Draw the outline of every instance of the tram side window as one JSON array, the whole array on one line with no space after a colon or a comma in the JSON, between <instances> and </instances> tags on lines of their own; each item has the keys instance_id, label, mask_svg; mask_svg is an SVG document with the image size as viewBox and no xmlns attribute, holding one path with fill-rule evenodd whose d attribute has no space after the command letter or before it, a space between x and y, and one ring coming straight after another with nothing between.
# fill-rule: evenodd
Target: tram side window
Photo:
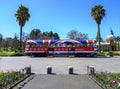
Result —
<instances>
[{"instance_id":1,"label":"tram side window","mask_svg":"<svg viewBox=\"0 0 120 89\"><path fill-rule=\"evenodd\" d=\"M96 47L97 46L96 43L93 43L93 46Z\"/></svg>"},{"instance_id":2,"label":"tram side window","mask_svg":"<svg viewBox=\"0 0 120 89\"><path fill-rule=\"evenodd\" d=\"M81 42L80 47L86 47L86 44L82 44Z\"/></svg>"},{"instance_id":3,"label":"tram side window","mask_svg":"<svg viewBox=\"0 0 120 89\"><path fill-rule=\"evenodd\" d=\"M36 44L36 47L39 47L40 45L41 44Z\"/></svg>"},{"instance_id":4,"label":"tram side window","mask_svg":"<svg viewBox=\"0 0 120 89\"><path fill-rule=\"evenodd\" d=\"M33 45L30 43L26 43L26 47L27 46L31 47Z\"/></svg>"},{"instance_id":5,"label":"tram side window","mask_svg":"<svg viewBox=\"0 0 120 89\"><path fill-rule=\"evenodd\" d=\"M37 43L36 45L37 47L41 47L43 45L41 43Z\"/></svg>"},{"instance_id":6,"label":"tram side window","mask_svg":"<svg viewBox=\"0 0 120 89\"><path fill-rule=\"evenodd\" d=\"M41 46L46 47L50 46L48 45L50 44L44 44Z\"/></svg>"},{"instance_id":7,"label":"tram side window","mask_svg":"<svg viewBox=\"0 0 120 89\"><path fill-rule=\"evenodd\" d=\"M77 45L74 45L78 47L82 45L80 44L76 44Z\"/></svg>"},{"instance_id":8,"label":"tram side window","mask_svg":"<svg viewBox=\"0 0 120 89\"><path fill-rule=\"evenodd\" d=\"M32 47L36 47L36 44L34 43L33 42Z\"/></svg>"},{"instance_id":9,"label":"tram side window","mask_svg":"<svg viewBox=\"0 0 120 89\"><path fill-rule=\"evenodd\" d=\"M53 44L53 47L57 47L57 44Z\"/></svg>"},{"instance_id":10,"label":"tram side window","mask_svg":"<svg viewBox=\"0 0 120 89\"><path fill-rule=\"evenodd\" d=\"M50 44L50 47L55 47L55 44Z\"/></svg>"},{"instance_id":11,"label":"tram side window","mask_svg":"<svg viewBox=\"0 0 120 89\"><path fill-rule=\"evenodd\" d=\"M84 45L81 43L78 45L81 47Z\"/></svg>"},{"instance_id":12,"label":"tram side window","mask_svg":"<svg viewBox=\"0 0 120 89\"><path fill-rule=\"evenodd\" d=\"M87 44L83 44L83 47L87 47Z\"/></svg>"},{"instance_id":13,"label":"tram side window","mask_svg":"<svg viewBox=\"0 0 120 89\"><path fill-rule=\"evenodd\" d=\"M93 47L94 44L92 43L90 43L86 46L91 47Z\"/></svg>"},{"instance_id":14,"label":"tram side window","mask_svg":"<svg viewBox=\"0 0 120 89\"><path fill-rule=\"evenodd\" d=\"M64 45L60 43L58 43L54 45L57 47L62 47Z\"/></svg>"}]
</instances>

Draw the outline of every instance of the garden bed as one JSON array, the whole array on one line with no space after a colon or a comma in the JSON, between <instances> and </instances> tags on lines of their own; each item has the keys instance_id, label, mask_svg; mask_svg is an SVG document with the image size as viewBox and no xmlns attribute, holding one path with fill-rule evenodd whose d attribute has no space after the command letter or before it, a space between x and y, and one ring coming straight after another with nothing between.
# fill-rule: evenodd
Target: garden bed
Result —
<instances>
[{"instance_id":1,"label":"garden bed","mask_svg":"<svg viewBox=\"0 0 120 89\"><path fill-rule=\"evenodd\" d=\"M112 73L105 71L95 71L94 67L89 67L88 65L87 70L88 76L93 80L104 89L120 89L120 73Z\"/></svg>"},{"instance_id":2,"label":"garden bed","mask_svg":"<svg viewBox=\"0 0 120 89\"><path fill-rule=\"evenodd\" d=\"M6 72L0 72L0 89L11 89L17 85L17 84L21 82L25 79L29 77L31 74L31 67L26 67L23 69L18 71Z\"/></svg>"}]
</instances>

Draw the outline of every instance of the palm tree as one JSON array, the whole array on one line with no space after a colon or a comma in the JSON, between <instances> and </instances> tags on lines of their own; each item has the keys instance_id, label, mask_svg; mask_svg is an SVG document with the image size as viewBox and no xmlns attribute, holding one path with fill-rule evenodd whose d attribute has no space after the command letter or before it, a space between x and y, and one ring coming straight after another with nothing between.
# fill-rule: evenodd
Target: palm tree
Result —
<instances>
[{"instance_id":1,"label":"palm tree","mask_svg":"<svg viewBox=\"0 0 120 89\"><path fill-rule=\"evenodd\" d=\"M103 6L99 5L95 5L92 9L91 11L91 15L96 22L98 26L98 45L99 43L98 49L100 53L100 37L101 39L100 34L100 25L102 20L105 15L105 8L104 10Z\"/></svg>"},{"instance_id":2,"label":"palm tree","mask_svg":"<svg viewBox=\"0 0 120 89\"><path fill-rule=\"evenodd\" d=\"M15 14L16 18L19 23L20 29L20 51L22 51L22 29L26 22L27 21L28 21L30 17L29 10L28 8L22 5L20 5L16 13Z\"/></svg>"}]
</instances>

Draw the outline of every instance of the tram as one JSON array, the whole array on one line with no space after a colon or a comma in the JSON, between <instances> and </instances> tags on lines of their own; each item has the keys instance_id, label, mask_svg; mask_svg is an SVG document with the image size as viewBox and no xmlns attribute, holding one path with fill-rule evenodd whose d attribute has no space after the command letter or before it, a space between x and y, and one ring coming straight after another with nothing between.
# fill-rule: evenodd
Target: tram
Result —
<instances>
[{"instance_id":1,"label":"tram","mask_svg":"<svg viewBox=\"0 0 120 89\"><path fill-rule=\"evenodd\" d=\"M95 56L97 52L96 43L96 41L94 40L27 40L26 44L25 53L30 56L64 56L62 55L67 56L71 56L71 55L75 57L78 56Z\"/></svg>"}]
</instances>

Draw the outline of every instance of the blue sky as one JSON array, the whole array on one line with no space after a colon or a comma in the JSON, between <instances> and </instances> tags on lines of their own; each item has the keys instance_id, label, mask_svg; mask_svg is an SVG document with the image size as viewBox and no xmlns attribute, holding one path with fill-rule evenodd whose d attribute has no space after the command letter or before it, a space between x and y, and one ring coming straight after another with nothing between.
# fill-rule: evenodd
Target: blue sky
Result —
<instances>
[{"instance_id":1,"label":"blue sky","mask_svg":"<svg viewBox=\"0 0 120 89\"><path fill-rule=\"evenodd\" d=\"M92 7L99 4L103 5L106 10L106 15L101 24L101 35L104 40L108 34L109 36L110 32L110 28L112 28L113 31L115 36L120 36L120 12L119 7L120 9L120 0L77 0L0 0L0 33L5 37L13 37L15 32L16 33L19 34L19 26L14 15L15 14L17 10L19 5L23 5L29 8L29 11L31 16L28 22L27 21L25 25L23 28L23 32L28 33L33 29L36 28L40 29L42 32L45 31L50 31L57 32L59 35L61 39L67 39L67 34L70 30L75 29L76 29L80 32L85 33L87 33L89 37L89 39L95 39L97 31L97 25L96 23L91 16L90 12Z\"/></svg>"}]
</instances>

